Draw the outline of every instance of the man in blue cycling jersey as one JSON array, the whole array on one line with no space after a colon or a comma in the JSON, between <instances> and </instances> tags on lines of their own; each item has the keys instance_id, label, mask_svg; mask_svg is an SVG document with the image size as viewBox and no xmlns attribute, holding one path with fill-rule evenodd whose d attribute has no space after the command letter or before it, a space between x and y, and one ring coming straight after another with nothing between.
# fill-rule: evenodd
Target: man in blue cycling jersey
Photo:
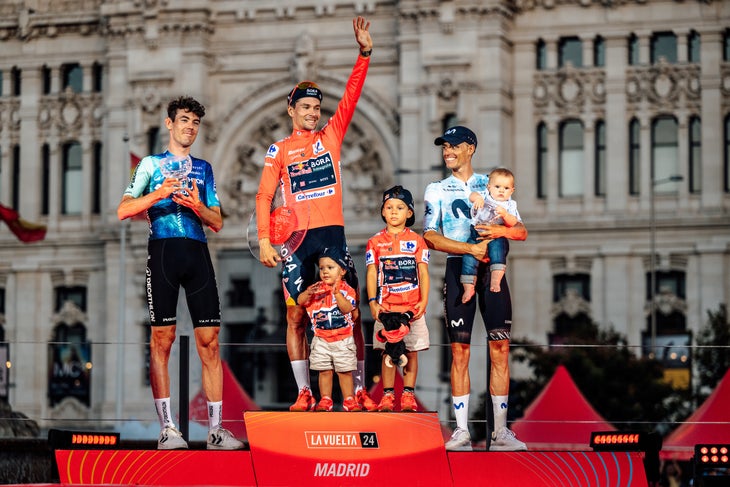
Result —
<instances>
[{"instance_id":1,"label":"man in blue cycling jersey","mask_svg":"<svg viewBox=\"0 0 730 487\"><path fill-rule=\"evenodd\" d=\"M243 448L243 444L222 426L222 406L223 374L219 351L220 307L217 286L203 225L216 232L222 230L223 222L211 166L207 161L190 156L191 147L196 139L205 108L193 98L181 97L169 102L165 124L169 132L169 145L164 153L145 157L139 163L117 209L120 221L146 211L150 227L146 276L146 291L151 327L150 350L150 381L161 430L157 448L165 450L187 448L187 443L173 421L170 397L169 357L176 334L176 310L180 285L185 289L188 307L193 323L197 350L202 363L202 386L207 398L209 427L207 449L230 450ZM186 177L167 177L162 168L171 161L191 169Z\"/></svg>"},{"instance_id":2,"label":"man in blue cycling jersey","mask_svg":"<svg viewBox=\"0 0 730 487\"><path fill-rule=\"evenodd\" d=\"M425 191L424 237L429 248L447 253L444 292L444 304L447 331L451 344L452 357L451 374L452 400L457 427L446 445L446 450L471 450L471 439L468 429L468 418L470 386L469 365L471 337L477 302L487 331L491 364L489 375L490 394L493 405L494 432L489 451L511 451L527 449L526 445L518 440L506 424L509 384L509 366L508 359L512 317L511 299L506 279L503 275L499 292L491 292L489 266L482 261L477 270L476 297L462 302L463 287L460 281L462 256L468 254L482 260L486 258L488 240L504 237L514 240L525 240L528 232L521 222L511 227L499 225L475 225L476 229L485 240L478 243L468 243L471 223L469 193L486 191L489 176L474 172L472 161L477 145L476 135L467 127L455 126L446 130L443 135L435 139L435 144L441 147L444 164L452 173L449 177L428 185Z\"/></svg>"}]
</instances>

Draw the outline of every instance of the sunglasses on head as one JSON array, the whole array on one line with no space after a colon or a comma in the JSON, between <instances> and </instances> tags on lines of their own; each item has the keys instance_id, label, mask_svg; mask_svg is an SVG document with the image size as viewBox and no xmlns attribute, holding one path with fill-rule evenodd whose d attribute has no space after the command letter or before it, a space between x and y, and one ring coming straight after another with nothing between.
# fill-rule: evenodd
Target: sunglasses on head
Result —
<instances>
[{"instance_id":1,"label":"sunglasses on head","mask_svg":"<svg viewBox=\"0 0 730 487\"><path fill-rule=\"evenodd\" d=\"M318 85L316 83L309 81L300 82L292 89L287 98L290 102L297 90L305 90L310 88L319 89Z\"/></svg>"}]
</instances>

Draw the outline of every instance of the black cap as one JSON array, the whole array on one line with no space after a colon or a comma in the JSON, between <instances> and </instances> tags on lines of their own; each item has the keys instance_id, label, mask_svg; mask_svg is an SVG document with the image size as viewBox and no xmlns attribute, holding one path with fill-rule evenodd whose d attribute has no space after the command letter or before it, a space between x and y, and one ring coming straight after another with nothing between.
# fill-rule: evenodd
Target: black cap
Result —
<instances>
[{"instance_id":1,"label":"black cap","mask_svg":"<svg viewBox=\"0 0 730 487\"><path fill-rule=\"evenodd\" d=\"M415 223L415 213L413 197L410 192L399 185L398 185L386 190L383 194L383 200L381 206L381 216L384 222L387 220L382 215L382 210L387 200L395 198L404 202L412 212L411 216L406 219L406 226L409 227Z\"/></svg>"},{"instance_id":2,"label":"black cap","mask_svg":"<svg viewBox=\"0 0 730 487\"><path fill-rule=\"evenodd\" d=\"M312 97L316 98L320 101L322 101L323 93L315 83L308 81L302 81L294 87L287 97L287 104L292 107L295 106L297 100L308 97Z\"/></svg>"},{"instance_id":3,"label":"black cap","mask_svg":"<svg viewBox=\"0 0 730 487\"><path fill-rule=\"evenodd\" d=\"M343 270L347 271L349 266L348 266L346 257L344 252L340 248L336 247L328 247L323 250L319 256L320 259L326 257L331 259L337 263Z\"/></svg>"},{"instance_id":4,"label":"black cap","mask_svg":"<svg viewBox=\"0 0 730 487\"><path fill-rule=\"evenodd\" d=\"M434 144L437 145L443 145L445 141L452 145L457 145L463 142L465 142L471 145L477 146L477 137L471 130L463 126L455 126L447 129L442 136L435 139Z\"/></svg>"}]
</instances>

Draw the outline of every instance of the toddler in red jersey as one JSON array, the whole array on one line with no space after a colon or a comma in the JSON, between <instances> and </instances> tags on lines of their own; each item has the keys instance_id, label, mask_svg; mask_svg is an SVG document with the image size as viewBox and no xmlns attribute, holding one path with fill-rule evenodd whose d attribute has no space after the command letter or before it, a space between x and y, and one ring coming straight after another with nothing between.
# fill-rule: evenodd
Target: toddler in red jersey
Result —
<instances>
[{"instance_id":1,"label":"toddler in red jersey","mask_svg":"<svg viewBox=\"0 0 730 487\"><path fill-rule=\"evenodd\" d=\"M370 309L375 321L373 345L375 349L385 349L383 324L379 319L381 313L411 313L410 332L403 337L407 361L403 369L404 388L400 401L400 411L416 411L415 386L418 368L417 352L430 347L428 330L424 316L428 300L429 280L428 270L429 250L423 238L409 228L415 221L413 197L409 191L398 185L384 191L381 215L386 224L385 228L368 240L366 253L367 275L367 288ZM383 396L378 407L378 411L392 411L395 407L395 393L394 389L396 368L387 364L384 354L382 365Z\"/></svg>"},{"instance_id":2,"label":"toddler in red jersey","mask_svg":"<svg viewBox=\"0 0 730 487\"><path fill-rule=\"evenodd\" d=\"M313 327L314 335L311 343L309 361L310 369L319 371L319 389L321 398L315 408L316 411L333 411L332 393L334 372L336 372L343 397L343 411L361 411L362 408L354 396L354 387L352 373L357 367L356 347L353 335L353 324L352 313L357 303L355 291L344 279L348 266L344 253L337 247L329 247L322 252L319 259L319 272L320 280L310 286L298 296L297 303L305 307Z\"/></svg>"}]
</instances>

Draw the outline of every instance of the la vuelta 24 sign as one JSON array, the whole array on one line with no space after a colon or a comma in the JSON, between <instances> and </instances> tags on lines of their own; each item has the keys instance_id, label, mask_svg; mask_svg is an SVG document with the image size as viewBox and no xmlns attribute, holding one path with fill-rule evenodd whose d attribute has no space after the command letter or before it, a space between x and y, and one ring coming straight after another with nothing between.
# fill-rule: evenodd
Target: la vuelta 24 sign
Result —
<instances>
[{"instance_id":1,"label":"la vuelta 24 sign","mask_svg":"<svg viewBox=\"0 0 730 487\"><path fill-rule=\"evenodd\" d=\"M409 465L408 476L410 485L435 486L451 485L451 476L437 413L406 414L402 413L317 413L267 412L249 411L244 414L251 451L251 455L259 485L275 486L298 485L388 485L393 479L393 472L401 471L404 465Z\"/></svg>"}]
</instances>

